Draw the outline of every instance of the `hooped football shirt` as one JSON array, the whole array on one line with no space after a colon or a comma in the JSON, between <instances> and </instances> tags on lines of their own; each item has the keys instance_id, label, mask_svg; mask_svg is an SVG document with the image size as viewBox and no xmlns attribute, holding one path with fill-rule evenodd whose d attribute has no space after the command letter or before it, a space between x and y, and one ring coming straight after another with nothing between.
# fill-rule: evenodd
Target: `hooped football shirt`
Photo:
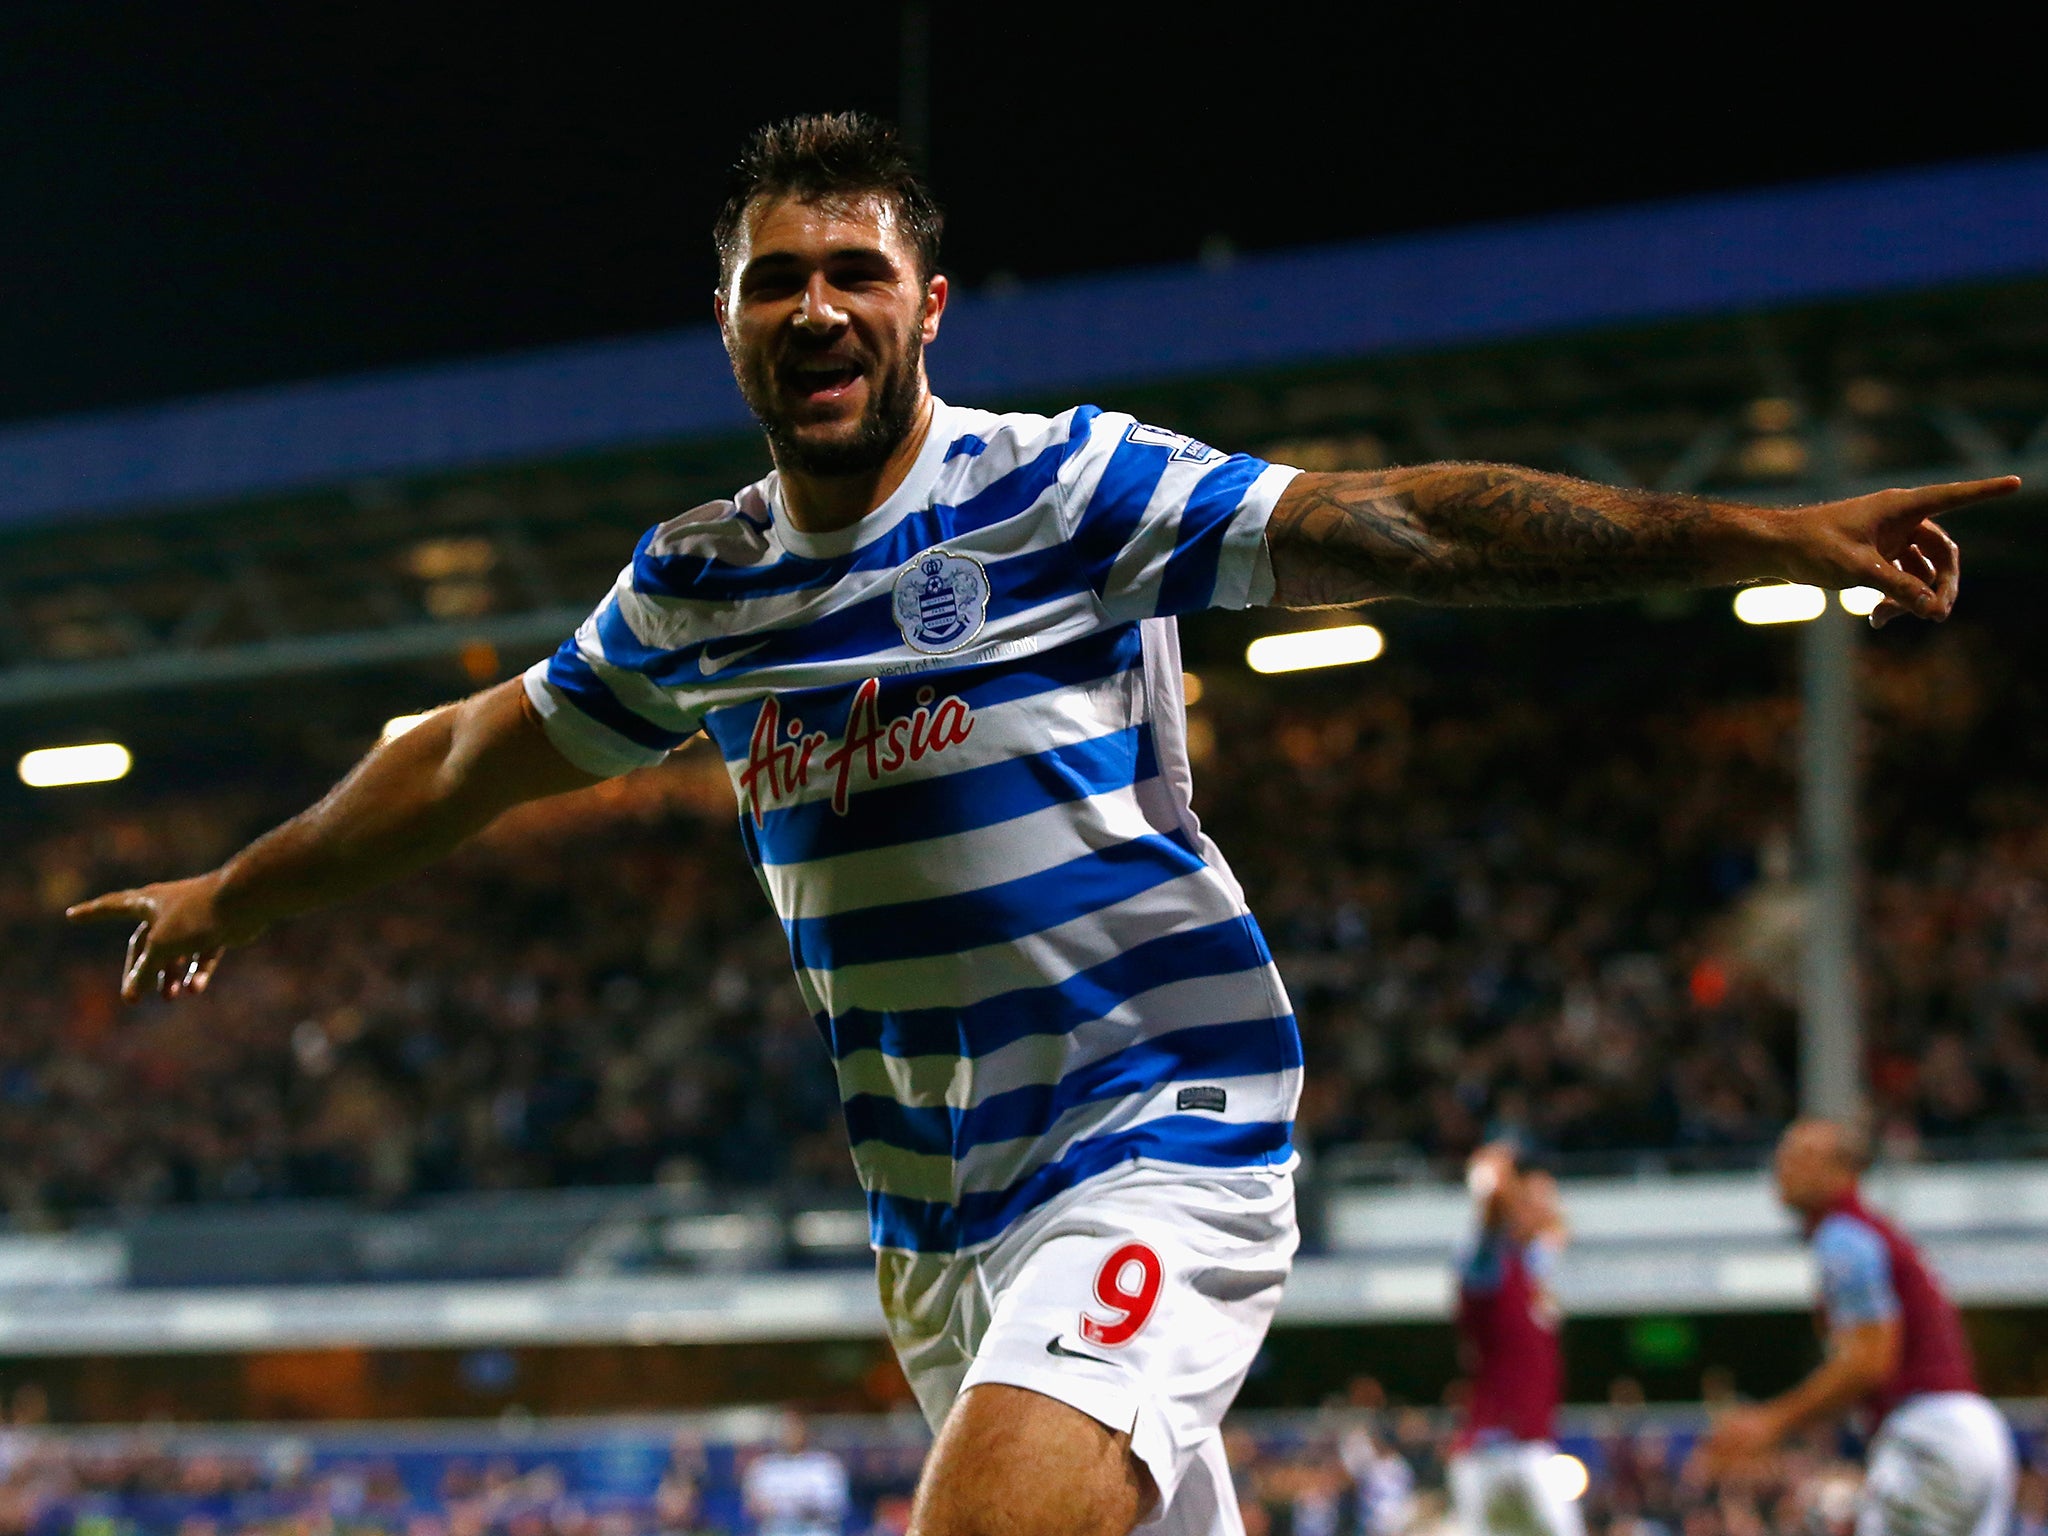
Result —
<instances>
[{"instance_id":1,"label":"hooped football shirt","mask_svg":"<svg viewBox=\"0 0 2048 1536\"><path fill-rule=\"evenodd\" d=\"M524 684L560 751L591 773L614 774L657 761L701 728L721 752L737 794L745 848L783 925L799 985L832 1057L877 1247L938 1255L989 1244L1020 1216L1098 1173L1135 1159L1213 1169L1287 1165L1302 1062L1296 1025L1272 958L1235 879L1193 815L1175 614L1252 601L1267 518L1293 472L1085 405L1055 418L936 407L916 464L886 503L849 528L819 535L793 527L781 507L776 475L651 529L599 609Z\"/></svg>"}]
</instances>

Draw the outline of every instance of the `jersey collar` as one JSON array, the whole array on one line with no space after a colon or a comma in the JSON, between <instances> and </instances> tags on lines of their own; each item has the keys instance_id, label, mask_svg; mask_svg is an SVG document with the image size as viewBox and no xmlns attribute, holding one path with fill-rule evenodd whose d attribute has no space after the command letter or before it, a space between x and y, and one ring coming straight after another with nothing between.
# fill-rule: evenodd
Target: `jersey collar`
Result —
<instances>
[{"instance_id":1,"label":"jersey collar","mask_svg":"<svg viewBox=\"0 0 2048 1536\"><path fill-rule=\"evenodd\" d=\"M1836 1215L1847 1215L1867 1221L1868 1213L1860 1198L1860 1189L1852 1184L1845 1192L1837 1196L1815 1214L1805 1219L1803 1223L1806 1236L1811 1239L1820 1226L1829 1218Z\"/></svg>"},{"instance_id":2,"label":"jersey collar","mask_svg":"<svg viewBox=\"0 0 2048 1536\"><path fill-rule=\"evenodd\" d=\"M779 475L771 474L762 484L773 518L776 541L798 556L827 559L846 554L883 536L912 511L924 505L942 467L949 439L946 404L934 394L924 440L912 467L884 503L851 525L824 533L810 533L793 526L782 505Z\"/></svg>"}]
</instances>

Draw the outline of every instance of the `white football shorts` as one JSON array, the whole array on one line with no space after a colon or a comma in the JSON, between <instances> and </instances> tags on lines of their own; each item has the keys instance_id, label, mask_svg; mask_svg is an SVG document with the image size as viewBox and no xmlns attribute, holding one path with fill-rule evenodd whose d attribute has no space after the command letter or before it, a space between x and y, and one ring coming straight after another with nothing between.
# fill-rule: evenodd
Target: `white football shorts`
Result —
<instances>
[{"instance_id":1,"label":"white football shorts","mask_svg":"<svg viewBox=\"0 0 2048 1536\"><path fill-rule=\"evenodd\" d=\"M2012 1433L1996 1407L1977 1393L1927 1393L1908 1399L1888 1416L1872 1441L1857 1517L1856 1536L2003 1536L2011 1526L2017 1471Z\"/></svg>"},{"instance_id":2,"label":"white football shorts","mask_svg":"<svg viewBox=\"0 0 2048 1536\"><path fill-rule=\"evenodd\" d=\"M1585 1529L1579 1503L1566 1497L1550 1470L1557 1448L1549 1442L1511 1441L1476 1448L1455 1455L1449 1463L1448 1478L1457 1528L1465 1536L1584 1536Z\"/></svg>"},{"instance_id":3,"label":"white football shorts","mask_svg":"<svg viewBox=\"0 0 2048 1536\"><path fill-rule=\"evenodd\" d=\"M1135 1162L1090 1180L1021 1220L989 1247L961 1255L881 1254L878 1266L883 1305L897 1353L926 1418L935 1431L961 1392L981 1384L1006 1384L1050 1396L1131 1437L1132 1449L1153 1478L1160 1501L1138 1529L1161 1536L1242 1536L1242 1525L1219 1428L1266 1334L1298 1243L1291 1169L1214 1170Z\"/></svg>"}]
</instances>

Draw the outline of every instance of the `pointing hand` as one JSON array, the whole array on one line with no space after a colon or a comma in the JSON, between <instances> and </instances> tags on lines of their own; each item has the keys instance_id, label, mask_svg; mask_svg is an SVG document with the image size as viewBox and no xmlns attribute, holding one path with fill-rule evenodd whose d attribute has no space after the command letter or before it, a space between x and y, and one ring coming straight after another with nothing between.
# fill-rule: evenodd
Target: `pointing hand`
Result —
<instances>
[{"instance_id":1,"label":"pointing hand","mask_svg":"<svg viewBox=\"0 0 2048 1536\"><path fill-rule=\"evenodd\" d=\"M237 931L223 922L216 908L218 874L206 875L107 893L68 907L66 917L78 923L120 917L138 922L128 942L121 983L121 998L134 1003L149 989L168 999L204 992L226 948L255 938L257 930Z\"/></svg>"}]
</instances>

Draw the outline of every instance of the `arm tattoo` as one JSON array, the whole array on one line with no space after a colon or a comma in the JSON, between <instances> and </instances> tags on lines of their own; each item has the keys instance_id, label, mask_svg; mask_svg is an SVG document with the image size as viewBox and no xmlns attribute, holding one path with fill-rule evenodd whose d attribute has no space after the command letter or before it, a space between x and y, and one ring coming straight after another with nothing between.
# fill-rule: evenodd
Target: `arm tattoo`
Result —
<instances>
[{"instance_id":1,"label":"arm tattoo","mask_svg":"<svg viewBox=\"0 0 2048 1536\"><path fill-rule=\"evenodd\" d=\"M1302 474L1290 485L1272 514L1266 534L1276 580L1275 605L1294 608L1346 605L1389 596L1439 603L1543 604L1591 600L1661 589L1733 583L1765 575L1751 549L1750 510L1684 496L1612 488L1516 467L1452 463L1365 473Z\"/></svg>"}]
</instances>

